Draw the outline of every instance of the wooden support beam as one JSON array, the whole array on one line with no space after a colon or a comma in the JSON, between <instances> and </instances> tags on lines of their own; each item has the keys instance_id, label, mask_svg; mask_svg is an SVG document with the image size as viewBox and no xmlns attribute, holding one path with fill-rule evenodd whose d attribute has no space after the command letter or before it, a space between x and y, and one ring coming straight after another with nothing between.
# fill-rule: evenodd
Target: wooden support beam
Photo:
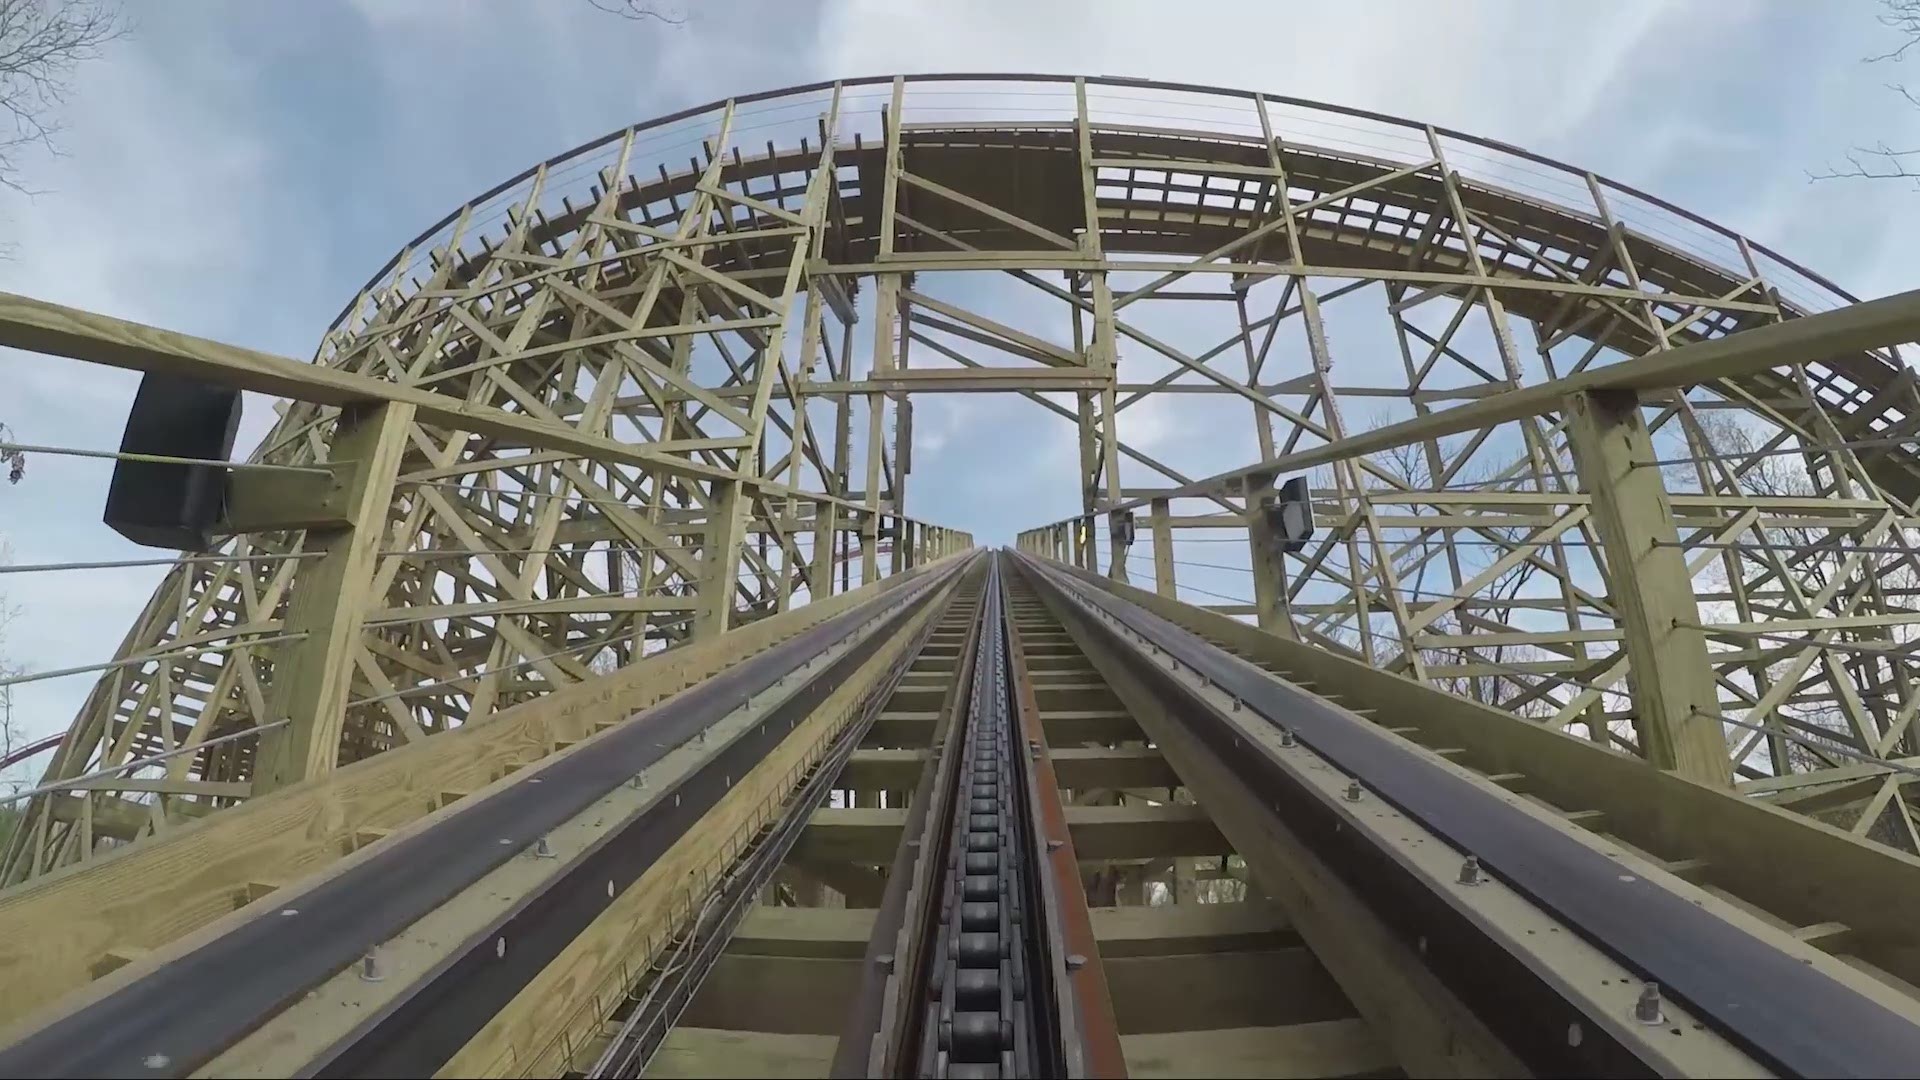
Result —
<instances>
[{"instance_id":1,"label":"wooden support beam","mask_svg":"<svg viewBox=\"0 0 1920 1080\"><path fill-rule=\"evenodd\" d=\"M1155 577L1155 590L1159 595L1171 598L1177 596L1175 564L1174 565L1169 499L1155 499L1150 502L1149 527L1151 532Z\"/></svg>"},{"instance_id":2,"label":"wooden support beam","mask_svg":"<svg viewBox=\"0 0 1920 1080\"><path fill-rule=\"evenodd\" d=\"M728 950L736 954L831 959L861 959L873 929L876 913L873 909L775 906L755 905L745 916L728 945Z\"/></svg>"},{"instance_id":3,"label":"wooden support beam","mask_svg":"<svg viewBox=\"0 0 1920 1080\"><path fill-rule=\"evenodd\" d=\"M689 1080L723 1080L740 1077L756 1077L768 1080L809 1080L829 1074L838 1035L785 1034L704 1028L682 1023L672 1027L646 1070L649 1077Z\"/></svg>"},{"instance_id":4,"label":"wooden support beam","mask_svg":"<svg viewBox=\"0 0 1920 1080\"><path fill-rule=\"evenodd\" d=\"M731 625L740 560L740 548L744 535L744 512L741 482L732 480L713 482L711 511L706 540L700 561L699 605L693 628L695 639L702 639L726 632Z\"/></svg>"},{"instance_id":5,"label":"wooden support beam","mask_svg":"<svg viewBox=\"0 0 1920 1080\"><path fill-rule=\"evenodd\" d=\"M1464 405L1362 432L1154 493L1155 498L1200 496L1229 490L1250 474L1295 475L1323 465L1557 411L1574 394L1598 390L1663 391L1905 343L1920 338L1920 290L1913 290L1604 366L1591 367L1575 375L1492 394ZM1121 509L1142 505L1146 499L1132 499L1117 505Z\"/></svg>"},{"instance_id":6,"label":"wooden support beam","mask_svg":"<svg viewBox=\"0 0 1920 1080\"><path fill-rule=\"evenodd\" d=\"M1123 1035L1225 1027L1263 1027L1339 1019L1353 1015L1353 1008L1332 978L1305 946L1267 950L1105 958L1104 963L1116 1019Z\"/></svg>"},{"instance_id":7,"label":"wooden support beam","mask_svg":"<svg viewBox=\"0 0 1920 1080\"><path fill-rule=\"evenodd\" d=\"M1726 786L1732 773L1724 735L1712 715L1718 713L1717 690L1689 574L1659 468L1642 464L1656 459L1637 395L1629 390L1578 393L1567 400L1569 442L1606 558L1610 597L1625 637L1641 753L1655 766L1707 784Z\"/></svg>"},{"instance_id":8,"label":"wooden support beam","mask_svg":"<svg viewBox=\"0 0 1920 1080\"><path fill-rule=\"evenodd\" d=\"M1205 1030L1126 1035L1122 1037L1128 1075L1135 1080L1169 1080L1184 1077L1337 1076L1391 1075L1398 1071L1392 1053L1363 1019L1351 1018L1267 1027L1211 1028Z\"/></svg>"},{"instance_id":9,"label":"wooden support beam","mask_svg":"<svg viewBox=\"0 0 1920 1080\"><path fill-rule=\"evenodd\" d=\"M1072 790L1174 787L1179 783L1177 776L1157 749L1145 747L1111 748L1079 748L1062 746L1048 749L1060 787Z\"/></svg>"},{"instance_id":10,"label":"wooden support beam","mask_svg":"<svg viewBox=\"0 0 1920 1080\"><path fill-rule=\"evenodd\" d=\"M1250 476L1245 480L1246 518L1257 622L1262 630L1287 638L1297 638L1289 603L1286 565L1279 535L1269 524L1265 508L1275 497L1272 474L1264 473Z\"/></svg>"},{"instance_id":11,"label":"wooden support beam","mask_svg":"<svg viewBox=\"0 0 1920 1080\"><path fill-rule=\"evenodd\" d=\"M339 468L326 473L270 471L240 469L230 472L226 500L217 531L228 535L273 529L314 529L331 530L349 528L354 524L343 504L348 492Z\"/></svg>"},{"instance_id":12,"label":"wooden support beam","mask_svg":"<svg viewBox=\"0 0 1920 1080\"><path fill-rule=\"evenodd\" d=\"M1190 804L1129 804L1117 806L1066 806L1066 816L1076 854L1083 860L1144 859L1165 856L1222 855L1232 850L1209 816L1200 807Z\"/></svg>"},{"instance_id":13,"label":"wooden support beam","mask_svg":"<svg viewBox=\"0 0 1920 1080\"><path fill-rule=\"evenodd\" d=\"M877 865L891 864L906 820L906 810L902 808L826 808L815 811L807 827L793 849L793 858L808 862Z\"/></svg>"},{"instance_id":14,"label":"wooden support beam","mask_svg":"<svg viewBox=\"0 0 1920 1080\"><path fill-rule=\"evenodd\" d=\"M262 736L253 779L255 793L268 792L332 770L337 761L355 651L370 604L375 562L386 536L385 526L415 410L408 404L385 403L343 410L331 447L342 492L340 508L350 527L307 532L307 548L321 555L297 569L292 599L284 625L286 633L304 635L278 649L268 701L269 721L285 719L289 723Z\"/></svg>"},{"instance_id":15,"label":"wooden support beam","mask_svg":"<svg viewBox=\"0 0 1920 1080\"><path fill-rule=\"evenodd\" d=\"M735 953L729 949L712 968L680 1021L695 1027L724 1029L744 1027L779 1034L829 1036L838 1034L860 981L862 959L832 959Z\"/></svg>"},{"instance_id":16,"label":"wooden support beam","mask_svg":"<svg viewBox=\"0 0 1920 1080\"><path fill-rule=\"evenodd\" d=\"M439 792L478 788L547 753L556 740L581 739L607 721L623 721L659 701L772 645L909 581L893 578L874 588L839 594L715 637L649 656L611 674L499 712L484 724L462 727L344 766L330 774L214 814L191 829L171 829L99 861L84 874L54 874L0 894L0 1027L89 981L92 959L116 947L157 948L232 912L234 895L252 882L294 880L328 867L354 847L354 837L369 830L397 828L434 810ZM143 806L96 794L95 825L124 821L129 836L142 827ZM55 800L54 809L81 812L81 799ZM173 872L184 865L199 868L189 875ZM87 920L74 920L74 911L90 912Z\"/></svg>"},{"instance_id":17,"label":"wooden support beam","mask_svg":"<svg viewBox=\"0 0 1920 1080\"><path fill-rule=\"evenodd\" d=\"M1157 906L1103 907L1090 909L1095 934L1103 958L1276 949L1298 943L1280 910L1262 899L1233 903L1180 903Z\"/></svg>"},{"instance_id":18,"label":"wooden support beam","mask_svg":"<svg viewBox=\"0 0 1920 1080\"><path fill-rule=\"evenodd\" d=\"M838 786L862 790L911 790L917 783L925 762L926 751L917 749L858 749L852 754L837 780Z\"/></svg>"}]
</instances>

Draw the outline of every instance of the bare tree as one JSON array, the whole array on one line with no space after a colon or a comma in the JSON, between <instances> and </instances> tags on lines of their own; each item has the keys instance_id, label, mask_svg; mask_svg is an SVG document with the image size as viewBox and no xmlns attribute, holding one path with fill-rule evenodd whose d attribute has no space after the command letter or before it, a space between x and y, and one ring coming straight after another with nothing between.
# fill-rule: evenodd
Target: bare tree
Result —
<instances>
[{"instance_id":1,"label":"bare tree","mask_svg":"<svg viewBox=\"0 0 1920 1080\"><path fill-rule=\"evenodd\" d=\"M0 423L0 469L4 469L9 484L18 484L25 474L26 458L20 450L11 448L8 442L12 433L4 423Z\"/></svg>"},{"instance_id":2,"label":"bare tree","mask_svg":"<svg viewBox=\"0 0 1920 1080\"><path fill-rule=\"evenodd\" d=\"M589 0L590 4L597 9L635 22L654 21L673 26L685 25L686 18L684 14L663 9L660 5L640 0Z\"/></svg>"},{"instance_id":3,"label":"bare tree","mask_svg":"<svg viewBox=\"0 0 1920 1080\"><path fill-rule=\"evenodd\" d=\"M1910 179L1920 183L1920 145L1902 150L1882 140L1868 147L1855 146L1844 155L1845 165L1809 172L1809 180L1852 179ZM1863 58L1866 63L1901 63L1920 43L1920 0L1881 0L1882 9L1877 18L1879 23L1894 33L1895 46L1885 52ZM1902 84L1894 83L1887 87L1913 105L1920 108L1920 96Z\"/></svg>"},{"instance_id":4,"label":"bare tree","mask_svg":"<svg viewBox=\"0 0 1920 1080\"><path fill-rule=\"evenodd\" d=\"M25 193L19 157L35 146L56 154L61 152L56 137L60 129L59 110L71 89L73 75L80 64L97 56L104 45L124 32L126 25L119 8L103 0L0 0L0 116L11 120L11 128L0 126L0 185Z\"/></svg>"}]
</instances>

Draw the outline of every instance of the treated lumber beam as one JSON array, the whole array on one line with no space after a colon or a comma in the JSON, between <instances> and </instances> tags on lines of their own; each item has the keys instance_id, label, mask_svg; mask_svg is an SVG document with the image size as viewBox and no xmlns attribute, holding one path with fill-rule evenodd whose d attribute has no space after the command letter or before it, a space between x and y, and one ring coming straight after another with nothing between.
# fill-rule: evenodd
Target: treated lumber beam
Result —
<instances>
[{"instance_id":1,"label":"treated lumber beam","mask_svg":"<svg viewBox=\"0 0 1920 1080\"><path fill-rule=\"evenodd\" d=\"M1231 849L1206 812L1193 804L1130 804L1118 806L1066 806L1066 815L1075 852L1083 860L1144 859L1167 856L1219 856Z\"/></svg>"},{"instance_id":2,"label":"treated lumber beam","mask_svg":"<svg viewBox=\"0 0 1920 1080\"><path fill-rule=\"evenodd\" d=\"M355 835L370 828L396 828L431 813L443 791L480 789L504 773L546 756L558 742L575 742L811 626L917 578L904 574L745 625L718 638L659 652L613 674L569 687L499 713L485 724L459 728L353 763L314 780L216 812L195 826L144 839L80 871L51 875L0 894L0 1027L89 982L96 959L119 947L157 948L232 912L234 895L253 881L291 881L333 864L353 848Z\"/></svg>"},{"instance_id":3,"label":"treated lumber beam","mask_svg":"<svg viewBox=\"0 0 1920 1080\"><path fill-rule=\"evenodd\" d=\"M1202 953L1275 948L1298 941L1288 932L1284 914L1267 902L1256 899L1235 903L1180 903L1156 906L1099 907L1090 909L1094 931L1103 958Z\"/></svg>"},{"instance_id":4,"label":"treated lumber beam","mask_svg":"<svg viewBox=\"0 0 1920 1080\"><path fill-rule=\"evenodd\" d=\"M1181 1077L1359 1076L1392 1074L1397 1064L1389 1051L1364 1020L1351 1018L1267 1027L1234 1028L1122 1036L1128 1075L1135 1080L1170 1080Z\"/></svg>"}]
</instances>

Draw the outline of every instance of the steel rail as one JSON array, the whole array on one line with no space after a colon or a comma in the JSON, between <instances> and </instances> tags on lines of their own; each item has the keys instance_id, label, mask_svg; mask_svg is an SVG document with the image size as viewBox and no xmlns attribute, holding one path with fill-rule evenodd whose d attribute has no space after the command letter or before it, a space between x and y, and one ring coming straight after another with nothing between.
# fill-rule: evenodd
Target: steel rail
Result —
<instances>
[{"instance_id":1,"label":"steel rail","mask_svg":"<svg viewBox=\"0 0 1920 1080\"><path fill-rule=\"evenodd\" d=\"M1309 693L1281 682L1191 632L1079 578L1021 555L1022 568L1062 599L1112 619L1089 618L1087 624L1127 650L1139 652L1115 627L1123 626L1168 660L1142 666L1214 753L1266 799L1360 892L1402 904L1391 928L1423 943L1428 965L1518 1054L1543 1075L1649 1073L1659 1068L1615 1034L1624 1030L1623 1017L1585 1015L1590 1036L1573 1048L1559 1036L1583 1011L1549 979L1488 938L1457 897L1412 878L1386 854L1357 841L1321 794L1302 789L1274 751L1236 743L1229 723L1168 669L1182 664L1320 756L1479 864L1640 977L1655 982L1727 1038L1778 1072L1804 1076L1904 1076L1920 1058L1920 1023L1647 877L1621 873L1619 864L1542 819L1517 811L1499 795Z\"/></svg>"}]
</instances>

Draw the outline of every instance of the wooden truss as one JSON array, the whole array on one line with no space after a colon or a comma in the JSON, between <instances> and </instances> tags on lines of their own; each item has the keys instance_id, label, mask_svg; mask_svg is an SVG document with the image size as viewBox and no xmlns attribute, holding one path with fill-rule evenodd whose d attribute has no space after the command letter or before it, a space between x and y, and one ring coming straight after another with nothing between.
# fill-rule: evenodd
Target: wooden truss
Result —
<instances>
[{"instance_id":1,"label":"wooden truss","mask_svg":"<svg viewBox=\"0 0 1920 1080\"><path fill-rule=\"evenodd\" d=\"M8 343L110 364L193 374L290 399L255 461L333 470L325 527L242 531L220 549L231 561L182 564L154 594L56 755L47 780L77 784L35 798L0 882L20 881L265 790L487 717L661 649L875 580L971 541L905 517L914 393L1009 393L1073 424L1081 514L1023 535L1026 548L1125 578L1151 573L1156 589L1540 720L1711 783L1732 783L1913 851L1920 848L1904 792L1920 690L1912 645L1920 395L1891 348L1914 328L1622 388L1576 380L1842 305L1851 298L1753 243L1594 175L1451 131L1261 95L1112 80L928 78L836 83L739 99L630 128L545 163L458 210L403 251L343 312L310 366L26 304L2 305ZM1128 438L1133 420L1170 405L1232 426L1232 460ZM1320 531L1302 551L1279 551L1259 510L1276 479L1311 476ZM265 726L266 732L87 781L95 772ZM291 496L255 495L237 508L283 524Z\"/></svg>"}]
</instances>

